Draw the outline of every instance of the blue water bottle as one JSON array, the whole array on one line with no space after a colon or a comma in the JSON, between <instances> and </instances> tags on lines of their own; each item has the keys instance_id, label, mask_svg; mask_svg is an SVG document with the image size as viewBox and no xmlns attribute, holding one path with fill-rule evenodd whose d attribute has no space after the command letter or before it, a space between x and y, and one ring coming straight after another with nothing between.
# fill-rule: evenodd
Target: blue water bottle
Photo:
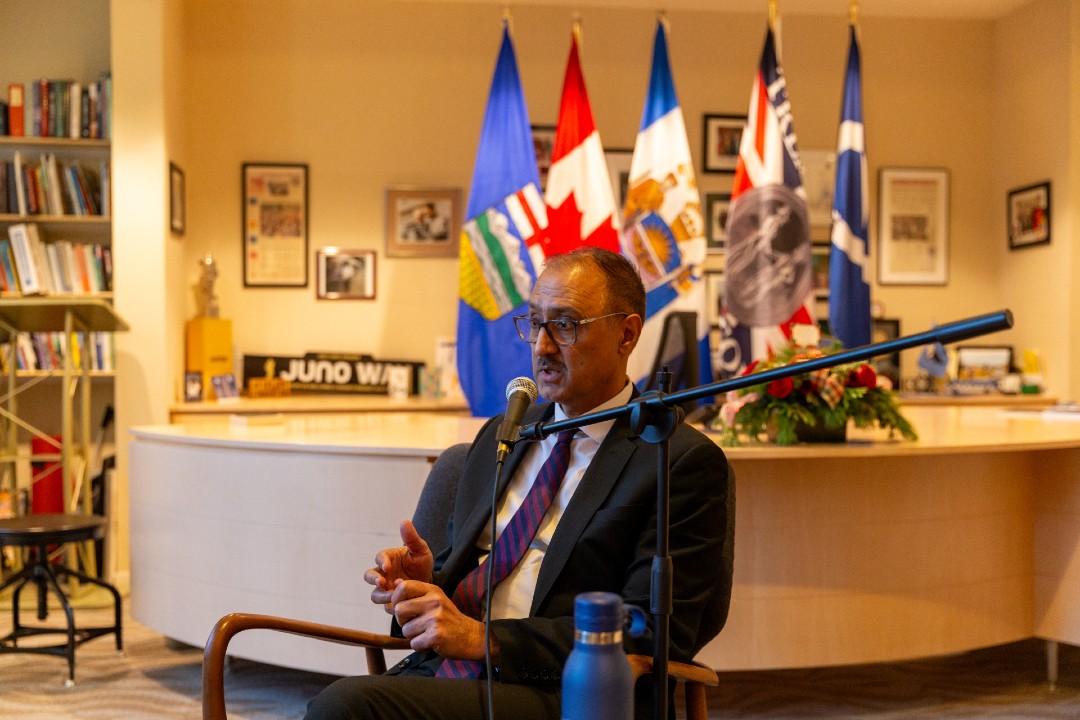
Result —
<instances>
[{"instance_id":1,"label":"blue water bottle","mask_svg":"<svg viewBox=\"0 0 1080 720\"><path fill-rule=\"evenodd\" d=\"M577 595L575 601L575 644L565 664L562 677L562 720L626 720L634 716L634 700L632 671L622 645L623 630L627 613L619 595L603 592L590 592ZM644 626L644 615L639 608L630 608L635 621L635 628Z\"/></svg>"}]
</instances>

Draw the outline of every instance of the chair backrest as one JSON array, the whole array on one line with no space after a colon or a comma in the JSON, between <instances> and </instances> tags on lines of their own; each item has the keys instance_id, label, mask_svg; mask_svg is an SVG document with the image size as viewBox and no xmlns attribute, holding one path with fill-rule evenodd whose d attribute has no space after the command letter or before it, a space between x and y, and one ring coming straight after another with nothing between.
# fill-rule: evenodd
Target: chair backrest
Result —
<instances>
[{"instance_id":1,"label":"chair backrest","mask_svg":"<svg viewBox=\"0 0 1080 720\"><path fill-rule=\"evenodd\" d=\"M433 554L437 555L447 544L446 528L453 508L458 483L470 445L469 443L460 443L447 448L436 459L427 478L416 506L412 520L420 535L428 544Z\"/></svg>"},{"instance_id":2,"label":"chair backrest","mask_svg":"<svg viewBox=\"0 0 1080 720\"><path fill-rule=\"evenodd\" d=\"M693 311L673 311L666 316L656 357L643 391L656 390L656 374L666 365L672 376L671 391L689 388L699 384L699 354L696 333L697 313ZM684 411L689 412L697 404L694 400L683 404Z\"/></svg>"}]
</instances>

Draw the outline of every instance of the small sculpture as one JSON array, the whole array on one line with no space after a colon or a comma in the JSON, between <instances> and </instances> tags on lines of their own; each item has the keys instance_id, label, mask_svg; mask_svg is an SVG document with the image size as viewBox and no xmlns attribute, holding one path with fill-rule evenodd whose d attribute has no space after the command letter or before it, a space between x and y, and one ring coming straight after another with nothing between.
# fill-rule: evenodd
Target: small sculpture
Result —
<instances>
[{"instance_id":1,"label":"small sculpture","mask_svg":"<svg viewBox=\"0 0 1080 720\"><path fill-rule=\"evenodd\" d=\"M214 286L217 276L217 267L216 262L211 253L207 252L198 262L202 272L198 287L197 299L199 304L199 317L218 318L219 312L218 299L214 292Z\"/></svg>"}]
</instances>

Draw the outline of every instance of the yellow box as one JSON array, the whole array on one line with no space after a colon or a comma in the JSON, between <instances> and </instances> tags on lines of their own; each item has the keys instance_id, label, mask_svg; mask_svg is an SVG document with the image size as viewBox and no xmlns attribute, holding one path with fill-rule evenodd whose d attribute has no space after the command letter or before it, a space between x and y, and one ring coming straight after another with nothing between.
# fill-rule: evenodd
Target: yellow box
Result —
<instances>
[{"instance_id":1,"label":"yellow box","mask_svg":"<svg viewBox=\"0 0 1080 720\"><path fill-rule=\"evenodd\" d=\"M219 318L195 318L186 323L186 372L201 372L204 399L212 400L217 398L209 379L214 375L233 374L232 329L231 320Z\"/></svg>"}]
</instances>

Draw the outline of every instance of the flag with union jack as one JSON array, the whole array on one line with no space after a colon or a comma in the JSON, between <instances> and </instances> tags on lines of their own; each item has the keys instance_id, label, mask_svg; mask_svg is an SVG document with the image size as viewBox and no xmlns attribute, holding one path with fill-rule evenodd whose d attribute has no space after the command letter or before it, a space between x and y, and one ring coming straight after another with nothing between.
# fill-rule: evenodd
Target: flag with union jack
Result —
<instances>
[{"instance_id":1,"label":"flag with union jack","mask_svg":"<svg viewBox=\"0 0 1080 720\"><path fill-rule=\"evenodd\" d=\"M531 348L519 339L511 317L525 312L536 274L527 246L540 236L547 224L546 210L539 188L539 175L527 108L508 26L504 21L503 36L483 122L460 245L459 289L460 295L457 335L457 367L462 388L474 416L494 416L506 410L505 387L512 378L531 375Z\"/></svg>"},{"instance_id":2,"label":"flag with union jack","mask_svg":"<svg viewBox=\"0 0 1080 720\"><path fill-rule=\"evenodd\" d=\"M686 379L684 387L713 381L708 340L709 323L706 314L705 286L702 269L706 254L703 218L683 116L676 93L670 65L665 25L660 21L655 34L649 87L631 162L622 236L622 250L638 267L647 291L646 317L637 350L631 355L628 372L640 387L647 387L652 378L648 377L663 338L664 322L675 311L694 311L697 317L696 332L699 376ZM678 363L677 355L670 360Z\"/></svg>"},{"instance_id":3,"label":"flag with union jack","mask_svg":"<svg viewBox=\"0 0 1080 720\"><path fill-rule=\"evenodd\" d=\"M761 358L789 343L794 325L814 325L812 256L806 200L792 115L784 75L776 55L773 31L769 26L751 95L747 121L741 140L726 231L727 241L723 311L721 315L722 349L721 372L726 375L736 374L752 360Z\"/></svg>"},{"instance_id":4,"label":"flag with union jack","mask_svg":"<svg viewBox=\"0 0 1080 720\"><path fill-rule=\"evenodd\" d=\"M871 340L869 269L867 166L861 96L860 52L856 29L853 24L850 29L850 40L837 149L836 178L833 206L829 282L829 331L847 347L851 348L869 344Z\"/></svg>"}]
</instances>

